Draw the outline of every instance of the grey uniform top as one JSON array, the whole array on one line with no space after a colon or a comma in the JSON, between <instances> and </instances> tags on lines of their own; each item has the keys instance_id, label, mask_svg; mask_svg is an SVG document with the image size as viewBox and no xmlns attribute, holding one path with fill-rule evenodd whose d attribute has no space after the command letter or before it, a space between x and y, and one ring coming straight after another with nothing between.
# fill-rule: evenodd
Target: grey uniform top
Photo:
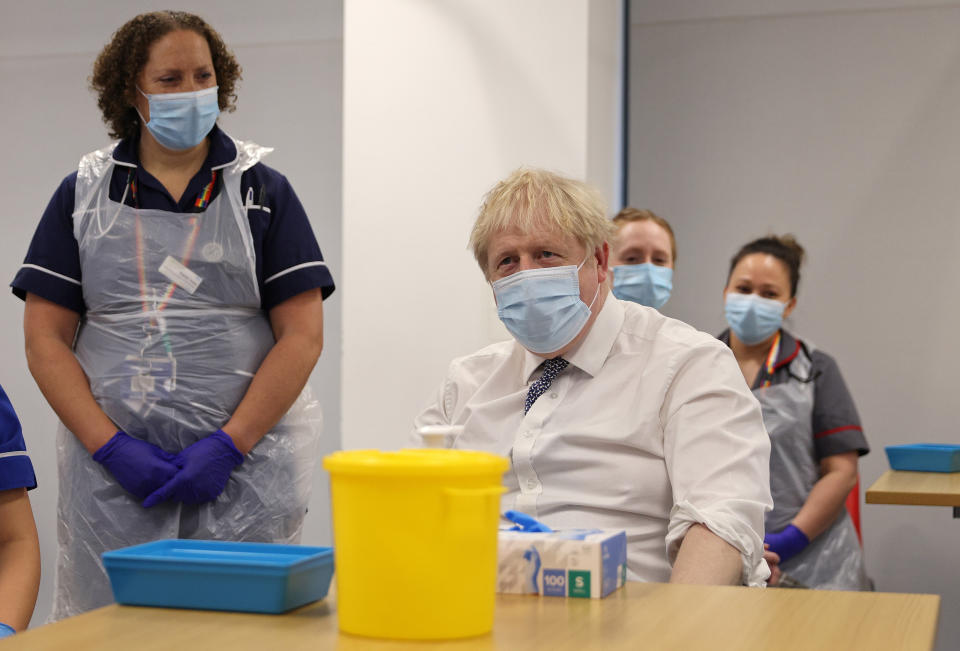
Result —
<instances>
[{"instance_id":1,"label":"grey uniform top","mask_svg":"<svg viewBox=\"0 0 960 651\"><path fill-rule=\"evenodd\" d=\"M812 382L814 386L814 404L812 414L812 426L815 456L818 461L825 457L851 451L857 451L859 456L867 454L869 449L854 402L835 360L829 355L819 350L810 351L806 345L785 330L781 330L781 344L772 375L768 372L766 365L762 366L751 389L755 391L765 386L772 386L788 382ZM790 368L791 364L800 355L808 356L811 364L810 377L795 377ZM729 345L730 331L726 330L718 336L721 341Z\"/></svg>"},{"instance_id":2,"label":"grey uniform top","mask_svg":"<svg viewBox=\"0 0 960 651\"><path fill-rule=\"evenodd\" d=\"M752 389L763 410L764 424L771 441L770 475L773 510L766 514L765 527L768 532L777 532L790 524L806 502L812 489L821 476L820 462L826 457L852 452L862 455L869 451L854 404L834 360L781 330L780 347L770 368L762 367ZM841 509L832 523L803 550L780 564L784 574L811 588L850 590L868 589L870 584L866 574L862 553L853 523L845 509ZM720 338L729 344L729 333L724 333Z\"/></svg>"}]
</instances>

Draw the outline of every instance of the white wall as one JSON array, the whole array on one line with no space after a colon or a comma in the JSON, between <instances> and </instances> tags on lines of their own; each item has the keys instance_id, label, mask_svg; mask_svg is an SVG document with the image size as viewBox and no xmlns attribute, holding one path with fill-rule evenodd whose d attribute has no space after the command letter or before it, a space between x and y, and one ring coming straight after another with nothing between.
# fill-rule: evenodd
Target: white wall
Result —
<instances>
[{"instance_id":1,"label":"white wall","mask_svg":"<svg viewBox=\"0 0 960 651\"><path fill-rule=\"evenodd\" d=\"M344 7L344 266L343 447L396 448L406 444L413 418L433 396L451 359L508 336L497 320L492 295L466 245L483 194L497 181L521 165L544 167L595 182L609 198L614 196L614 137L605 134L606 154L597 138L590 150L590 131L615 133L620 3L616 0L527 0L460 0L450 2L349 0ZM593 36L590 26L599 22L613 25L612 31Z\"/></svg>"},{"instance_id":2,"label":"white wall","mask_svg":"<svg viewBox=\"0 0 960 651\"><path fill-rule=\"evenodd\" d=\"M791 329L836 356L857 403L873 452L861 460L862 491L888 468L884 445L909 442L956 442L955 369L960 361L954 326L960 321L960 305L955 298L960 270L960 119L960 3L795 1L635 1L632 6L629 203L655 210L675 226L679 251L674 297L663 310L712 333L724 328L721 295L730 258L739 245L769 232L794 232L809 253ZM866 561L878 590L943 594L938 649L960 649L960 589L953 551L960 548L960 520L952 520L949 508L863 505L861 511Z\"/></svg>"},{"instance_id":3,"label":"white wall","mask_svg":"<svg viewBox=\"0 0 960 651\"><path fill-rule=\"evenodd\" d=\"M325 420L324 452L340 447L340 395L339 391L341 278L340 186L342 18L339 0L306 3L295 0L273 0L266 11L263 4L246 0L193 1L189 10L205 17L223 35L244 68L238 111L223 117L220 122L231 134L277 148L266 162L287 175L304 204L339 289L325 304L325 349L311 382L323 405ZM61 178L75 169L80 156L109 142L87 82L96 53L124 21L143 11L168 7L168 3L109 0L87 3L35 0L29 3L5 2L0 27L0 140L3 144L0 171L5 206L0 243L0 275L8 284L20 265L39 217ZM23 354L22 303L8 293L0 317L0 379L21 418L28 447L38 475L39 487L30 494L41 537L43 579L33 624L42 623L49 613L56 544L56 473L53 438L55 416L44 401L27 370ZM327 476L318 470L303 542L310 544L330 544Z\"/></svg>"}]
</instances>

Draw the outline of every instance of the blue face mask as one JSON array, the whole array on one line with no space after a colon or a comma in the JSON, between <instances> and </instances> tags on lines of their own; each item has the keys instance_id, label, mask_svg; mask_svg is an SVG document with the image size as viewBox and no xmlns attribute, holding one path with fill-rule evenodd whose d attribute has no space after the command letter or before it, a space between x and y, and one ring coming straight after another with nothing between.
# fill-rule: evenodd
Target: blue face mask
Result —
<instances>
[{"instance_id":1,"label":"blue face mask","mask_svg":"<svg viewBox=\"0 0 960 651\"><path fill-rule=\"evenodd\" d=\"M214 86L200 91L162 94L147 94L137 88L148 100L150 119L146 124L147 129L162 146L172 150L183 150L192 148L200 144L213 127L219 114L218 95L218 87Z\"/></svg>"},{"instance_id":2,"label":"blue face mask","mask_svg":"<svg viewBox=\"0 0 960 651\"><path fill-rule=\"evenodd\" d=\"M770 337L778 331L781 326L783 314L786 304L777 300L764 298L754 294L743 294L728 292L725 302L725 313L726 319L735 335L744 343L748 345L759 343Z\"/></svg>"},{"instance_id":3,"label":"blue face mask","mask_svg":"<svg viewBox=\"0 0 960 651\"><path fill-rule=\"evenodd\" d=\"M533 353L549 353L562 349L576 337L590 318L590 310L600 290L600 285L589 307L580 298L578 271L586 261L578 266L573 265L520 271L492 283L498 307L498 315L505 326L518 342Z\"/></svg>"},{"instance_id":4,"label":"blue face mask","mask_svg":"<svg viewBox=\"0 0 960 651\"><path fill-rule=\"evenodd\" d=\"M618 299L632 301L642 305L658 309L667 302L671 295L673 270L668 267L660 266L650 263L632 265L621 265L613 267L613 293Z\"/></svg>"}]
</instances>

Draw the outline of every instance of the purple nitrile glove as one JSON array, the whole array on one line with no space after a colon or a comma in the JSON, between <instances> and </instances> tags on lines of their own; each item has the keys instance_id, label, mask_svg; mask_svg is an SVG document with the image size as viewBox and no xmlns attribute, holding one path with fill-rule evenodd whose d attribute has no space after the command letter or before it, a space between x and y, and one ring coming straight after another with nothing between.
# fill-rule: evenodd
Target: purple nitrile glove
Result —
<instances>
[{"instance_id":1,"label":"purple nitrile glove","mask_svg":"<svg viewBox=\"0 0 960 651\"><path fill-rule=\"evenodd\" d=\"M780 563L784 563L807 547L810 541L804 532L792 524L790 524L780 532L766 534L763 542L769 545L769 549L780 557Z\"/></svg>"},{"instance_id":2,"label":"purple nitrile glove","mask_svg":"<svg viewBox=\"0 0 960 651\"><path fill-rule=\"evenodd\" d=\"M552 532L551 528L532 517L524 513L512 510L507 510L502 516L518 525L510 528L510 531L541 532Z\"/></svg>"},{"instance_id":3,"label":"purple nitrile glove","mask_svg":"<svg viewBox=\"0 0 960 651\"><path fill-rule=\"evenodd\" d=\"M236 447L231 437L221 430L218 431L192 444L176 455L175 462L179 469L175 476L147 497L143 504L146 509L169 499L188 504L198 504L215 500L223 491L234 468L243 462L243 456Z\"/></svg>"},{"instance_id":4,"label":"purple nitrile glove","mask_svg":"<svg viewBox=\"0 0 960 651\"><path fill-rule=\"evenodd\" d=\"M0 639L14 635L16 633L15 629L4 623L0 621Z\"/></svg>"},{"instance_id":5,"label":"purple nitrile glove","mask_svg":"<svg viewBox=\"0 0 960 651\"><path fill-rule=\"evenodd\" d=\"M178 468L174 463L174 455L150 443L132 437L119 430L113 437L92 455L93 460L101 464L111 473L121 486L140 500L144 499L175 476Z\"/></svg>"}]
</instances>

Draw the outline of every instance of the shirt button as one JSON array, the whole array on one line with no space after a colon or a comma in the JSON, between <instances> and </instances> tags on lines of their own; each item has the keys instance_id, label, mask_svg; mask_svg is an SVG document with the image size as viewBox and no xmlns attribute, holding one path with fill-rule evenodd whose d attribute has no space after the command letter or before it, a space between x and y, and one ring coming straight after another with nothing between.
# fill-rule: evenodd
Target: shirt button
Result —
<instances>
[{"instance_id":1,"label":"shirt button","mask_svg":"<svg viewBox=\"0 0 960 651\"><path fill-rule=\"evenodd\" d=\"M533 490L537 488L538 483L534 480L528 480L527 483L527 487L529 490Z\"/></svg>"},{"instance_id":2,"label":"shirt button","mask_svg":"<svg viewBox=\"0 0 960 651\"><path fill-rule=\"evenodd\" d=\"M555 392L554 392L550 394L551 399L556 399L558 396L559 395Z\"/></svg>"}]
</instances>

